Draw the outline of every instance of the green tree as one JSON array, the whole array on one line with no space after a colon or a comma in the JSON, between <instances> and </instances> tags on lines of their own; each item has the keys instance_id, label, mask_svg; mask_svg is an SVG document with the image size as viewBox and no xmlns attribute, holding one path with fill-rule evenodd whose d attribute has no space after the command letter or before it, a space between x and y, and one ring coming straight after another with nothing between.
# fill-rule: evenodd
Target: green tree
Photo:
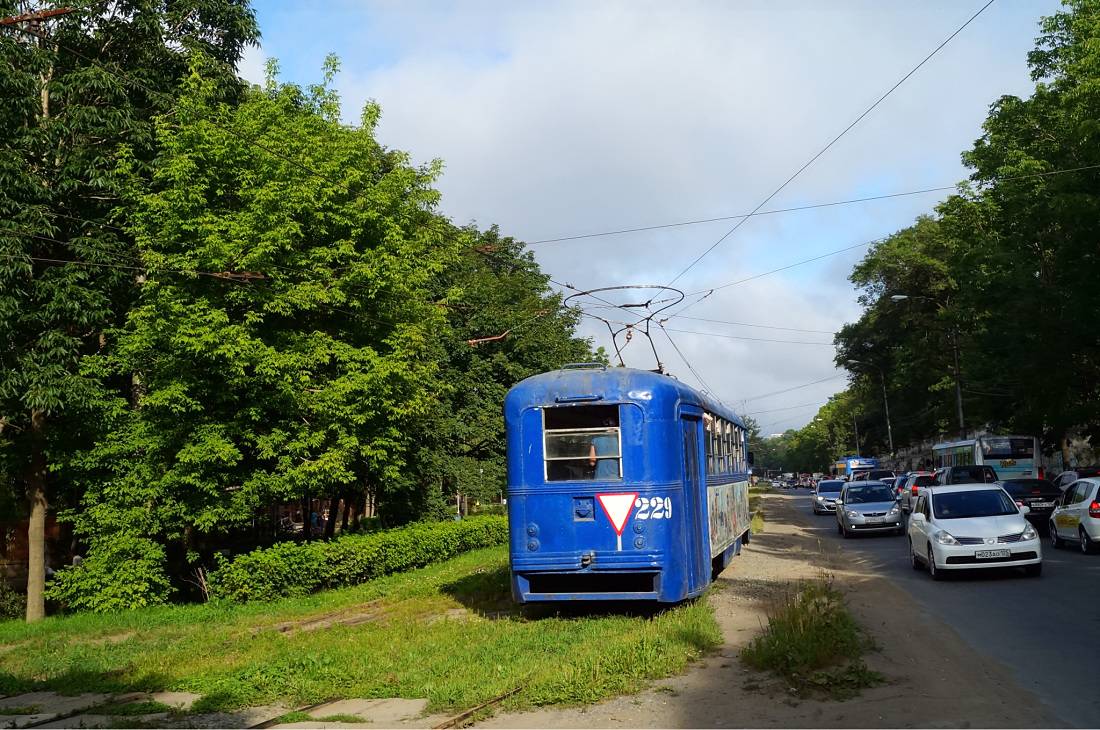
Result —
<instances>
[{"instance_id":1,"label":"green tree","mask_svg":"<svg viewBox=\"0 0 1100 730\"><path fill-rule=\"evenodd\" d=\"M434 334L446 325L444 309L433 305L429 286L470 243L465 237L447 235L433 210L438 197L431 185L439 166L412 167L404 154L384 149L374 140L378 107L368 104L359 127L341 125L339 102L331 86L337 63L329 58L324 83L304 89L275 82L273 66L266 89L250 91L236 107L221 100L218 76L206 76L207 63L195 63L175 113L158 121L157 140L161 152L150 180L140 175L131 157L122 161L129 228L141 251L147 277L125 325L110 335L119 341L115 352L90 358L87 369L102 378L139 372L145 392L136 406L119 397L110 402L108 432L83 455L84 508L74 519L92 546L82 569L62 572L54 594L80 608L105 609L164 602L171 591L165 574L200 568L210 557L210 538L249 523L260 506L309 495L332 495L407 482L406 467L439 390ZM117 564L119 551L148 555L143 590L134 590L132 571Z\"/></svg>"},{"instance_id":2,"label":"green tree","mask_svg":"<svg viewBox=\"0 0 1100 730\"><path fill-rule=\"evenodd\" d=\"M492 229L487 230L463 229L464 238L471 241L471 247L435 279L431 291L446 311L447 326L439 331L435 342L439 359L438 403L419 430L418 458L411 475L416 485L397 494L389 493L379 504L386 524L443 517L445 499L459 493L470 501L491 502L505 493L506 475L503 403L507 391L520 380L574 362L585 362L600 358L586 341L573 336L580 314L562 306L560 295L550 290L547 277L521 243Z\"/></svg>"},{"instance_id":3,"label":"green tree","mask_svg":"<svg viewBox=\"0 0 1100 730\"><path fill-rule=\"evenodd\" d=\"M216 0L79 0L69 3L76 11L42 25L43 41L8 29L0 38L0 214L0 418L7 443L2 455L9 473L22 472L30 514L27 620L44 616L44 525L51 470L79 440L82 430L74 411L93 404L109 384L80 368L83 357L111 347L103 332L123 317L135 294L133 272L114 267L133 260L133 240L124 232L118 179L111 173L124 140L137 174L146 174L154 153L152 116L162 110L156 92L174 92L192 52L201 52L231 67L239 59L242 48L259 37L248 3ZM39 8L28 3L0 0L0 15L9 16ZM116 73L135 74L143 86L124 83ZM66 488L54 489L56 501L65 501ZM231 96L235 85L225 84L222 91Z\"/></svg>"},{"instance_id":4,"label":"green tree","mask_svg":"<svg viewBox=\"0 0 1100 730\"><path fill-rule=\"evenodd\" d=\"M884 377L894 413L894 442L898 446L949 431L956 412L954 356L956 346L966 352L971 330L961 324L967 320L957 300L958 289L957 274L949 264L959 243L948 234L940 220L924 215L911 226L872 246L850 278L860 292L859 301L865 310L858 321L844 326L836 336L836 363L856 375L860 386L852 394L859 401L855 411L873 430L872 449L881 454L888 450L881 382ZM906 297L898 302L890 298L896 296Z\"/></svg>"},{"instance_id":5,"label":"green tree","mask_svg":"<svg viewBox=\"0 0 1100 730\"><path fill-rule=\"evenodd\" d=\"M1028 433L1045 428L1048 446L1064 446L1067 428L1085 425L1095 438L1100 432L1100 299L1093 295L1100 268L1100 176L1095 169L1052 175L1035 175L1100 165L1100 1L1069 0L1066 10L1042 21L1042 34L1028 60L1036 86L1030 99L1004 96L994 105L973 148L962 159L973 171L970 187L940 209L954 236L968 244L952 262L955 269L972 273L962 294L976 336L968 365L973 390L980 391L988 420Z\"/></svg>"}]
</instances>

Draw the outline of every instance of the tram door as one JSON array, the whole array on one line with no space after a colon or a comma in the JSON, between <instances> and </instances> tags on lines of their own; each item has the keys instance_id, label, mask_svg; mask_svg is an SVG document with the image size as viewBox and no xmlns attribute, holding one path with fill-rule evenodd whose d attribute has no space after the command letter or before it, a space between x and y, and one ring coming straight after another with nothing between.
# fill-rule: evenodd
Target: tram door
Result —
<instances>
[{"instance_id":1,"label":"tram door","mask_svg":"<svg viewBox=\"0 0 1100 730\"><path fill-rule=\"evenodd\" d=\"M710 577L709 543L708 533L704 528L704 504L705 496L700 477L700 456L699 452L701 419L681 416L681 427L683 446L684 469L683 488L683 512L685 516L685 524L689 593L704 588Z\"/></svg>"}]
</instances>

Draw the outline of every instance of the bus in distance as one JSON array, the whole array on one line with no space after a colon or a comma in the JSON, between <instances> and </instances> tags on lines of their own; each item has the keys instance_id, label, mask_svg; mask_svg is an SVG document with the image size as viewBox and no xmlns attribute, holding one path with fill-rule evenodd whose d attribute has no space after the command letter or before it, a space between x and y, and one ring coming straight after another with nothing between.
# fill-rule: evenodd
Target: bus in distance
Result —
<instances>
[{"instance_id":1,"label":"bus in distance","mask_svg":"<svg viewBox=\"0 0 1100 730\"><path fill-rule=\"evenodd\" d=\"M1033 436L1012 435L1000 436L985 435L977 438L940 443L933 446L933 461L936 468L960 465L987 465L993 467L1000 479L1044 478L1038 439Z\"/></svg>"},{"instance_id":2,"label":"bus in distance","mask_svg":"<svg viewBox=\"0 0 1100 730\"><path fill-rule=\"evenodd\" d=\"M851 456L847 457L842 457L837 459L832 470L833 476L837 478L849 479L854 472L874 469L878 467L878 463L876 459L867 457L858 457Z\"/></svg>"}]
</instances>

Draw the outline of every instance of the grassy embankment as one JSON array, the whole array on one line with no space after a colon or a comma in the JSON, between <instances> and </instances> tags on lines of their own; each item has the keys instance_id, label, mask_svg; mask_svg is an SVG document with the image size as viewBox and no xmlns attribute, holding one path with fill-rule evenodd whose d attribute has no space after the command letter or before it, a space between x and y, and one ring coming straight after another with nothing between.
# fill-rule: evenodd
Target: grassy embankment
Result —
<instances>
[{"instance_id":1,"label":"grassy embankment","mask_svg":"<svg viewBox=\"0 0 1100 730\"><path fill-rule=\"evenodd\" d=\"M764 511L759 506L764 494L768 493L773 489L770 482L762 482L749 487L749 509L752 516L750 527L751 534L758 534L763 531L764 521Z\"/></svg>"},{"instance_id":2,"label":"grassy embankment","mask_svg":"<svg viewBox=\"0 0 1100 730\"><path fill-rule=\"evenodd\" d=\"M225 602L158 608L107 615L81 614L26 624L18 621L0 622L0 695L47 689L64 693L178 690L203 694L194 711L228 709L277 702L300 706L337 696L429 698L428 711L464 710L522 686L501 705L511 709L558 703L579 705L640 688L645 680L674 675L721 641L720 630L705 599L663 611L586 613L512 612L505 547L476 550L441 564L303 598L239 605Z\"/></svg>"}]
</instances>

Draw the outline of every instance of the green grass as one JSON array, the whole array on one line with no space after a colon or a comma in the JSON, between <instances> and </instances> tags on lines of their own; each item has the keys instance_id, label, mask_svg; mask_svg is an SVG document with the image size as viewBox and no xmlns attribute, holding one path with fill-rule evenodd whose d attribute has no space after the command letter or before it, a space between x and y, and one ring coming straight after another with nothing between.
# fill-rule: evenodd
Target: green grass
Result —
<instances>
[{"instance_id":1,"label":"green grass","mask_svg":"<svg viewBox=\"0 0 1100 730\"><path fill-rule=\"evenodd\" d=\"M863 687L873 686L883 680L882 675L868 669L862 658L863 653L875 647L873 639L866 635L847 610L841 593L833 588L828 578L823 575L817 580L790 587L781 598L771 601L768 610L768 625L763 635L741 650L742 660L751 667L770 670L802 694L822 693L838 699L854 696Z\"/></svg>"},{"instance_id":2,"label":"green grass","mask_svg":"<svg viewBox=\"0 0 1100 730\"><path fill-rule=\"evenodd\" d=\"M36 704L34 705L4 707L0 708L0 716L29 715L39 714L43 706Z\"/></svg>"},{"instance_id":3,"label":"green grass","mask_svg":"<svg viewBox=\"0 0 1100 730\"><path fill-rule=\"evenodd\" d=\"M428 697L428 712L468 709L521 686L502 706L508 709L554 704L583 704L641 688L647 680L674 675L722 641L719 629L706 599L664 610L630 611L621 604L597 613L589 606L520 611L510 602L507 549L500 547L470 552L448 562L309 597L240 605L224 602L117 613L53 617L31 624L12 622L0 623L0 646L11 647L0 654L0 694L47 690L70 694L83 692L186 691L202 694L194 713L279 702L298 707L335 697ZM280 631L278 624L307 621L335 612L357 617L357 625L336 624L311 630Z\"/></svg>"},{"instance_id":4,"label":"green grass","mask_svg":"<svg viewBox=\"0 0 1100 730\"><path fill-rule=\"evenodd\" d=\"M762 509L756 511L751 518L750 527L750 532L754 535L763 532L765 515L764 511Z\"/></svg>"},{"instance_id":5,"label":"green grass","mask_svg":"<svg viewBox=\"0 0 1100 730\"><path fill-rule=\"evenodd\" d=\"M98 706L88 710L88 714L119 716L137 716L158 713L170 713L173 709L162 703L153 701L147 701L145 702L133 702L110 706Z\"/></svg>"},{"instance_id":6,"label":"green grass","mask_svg":"<svg viewBox=\"0 0 1100 730\"><path fill-rule=\"evenodd\" d=\"M356 715L346 714L337 714L316 718L303 711L293 711L280 716L276 719L274 724L287 724L303 722L355 723L365 723L369 721L364 718Z\"/></svg>"},{"instance_id":7,"label":"green grass","mask_svg":"<svg viewBox=\"0 0 1100 730\"><path fill-rule=\"evenodd\" d=\"M322 717L315 720L318 722L345 723L364 723L369 721L357 715L343 714L342 713Z\"/></svg>"},{"instance_id":8,"label":"green grass","mask_svg":"<svg viewBox=\"0 0 1100 730\"><path fill-rule=\"evenodd\" d=\"M774 491L768 482L764 482L749 487L748 491L749 499L749 508L750 512L755 512L759 506L764 494Z\"/></svg>"}]
</instances>

